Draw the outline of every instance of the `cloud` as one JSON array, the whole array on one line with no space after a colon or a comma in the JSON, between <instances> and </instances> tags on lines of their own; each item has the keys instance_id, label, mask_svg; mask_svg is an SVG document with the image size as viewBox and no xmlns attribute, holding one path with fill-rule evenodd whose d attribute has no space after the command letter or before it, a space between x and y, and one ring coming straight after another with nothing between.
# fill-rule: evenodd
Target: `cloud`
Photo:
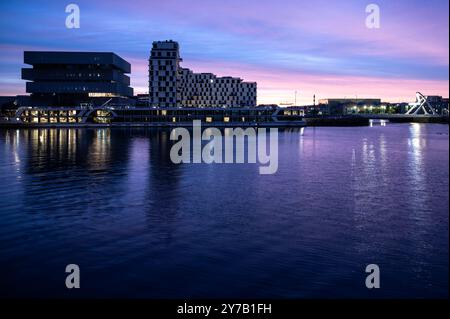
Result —
<instances>
[{"instance_id":1,"label":"cloud","mask_svg":"<svg viewBox=\"0 0 450 319\"><path fill-rule=\"evenodd\" d=\"M65 17L64 4L58 1L18 1L0 3L1 27L0 76L2 80L16 81L22 65L22 51L34 49L60 50L113 51L133 63L131 79L136 92L147 92L147 61L152 41L170 39L179 41L185 65L197 71L239 76L258 83L260 101L288 99L294 89L325 96L353 94L378 94L382 97L392 99L404 98L423 87L442 95L447 95L449 81L448 2L435 0L426 2L414 0L378 1L381 11L381 29L366 29L365 22L367 1L358 0L346 1L323 0L311 1L287 0L272 1L264 0L231 1L190 0L142 1L77 1L81 10L81 28L68 30L64 26ZM2 85L0 94L5 91ZM17 86L18 92L23 90Z\"/></svg>"}]
</instances>

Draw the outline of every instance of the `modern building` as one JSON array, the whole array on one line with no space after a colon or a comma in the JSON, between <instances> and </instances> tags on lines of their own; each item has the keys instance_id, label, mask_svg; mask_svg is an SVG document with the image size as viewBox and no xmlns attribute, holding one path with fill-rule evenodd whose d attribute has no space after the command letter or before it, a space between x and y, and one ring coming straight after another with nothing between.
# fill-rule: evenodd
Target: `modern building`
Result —
<instances>
[{"instance_id":1,"label":"modern building","mask_svg":"<svg viewBox=\"0 0 450 319\"><path fill-rule=\"evenodd\" d=\"M24 63L32 66L32 68L22 68L22 79L31 81L26 83L26 92L31 94L32 104L53 105L76 105L83 103L98 104L113 99L118 102L122 99L126 100L133 95L133 90L130 86L130 78L126 74L131 72L131 65L116 54L109 52L59 52L37 51L24 51Z\"/></svg>"},{"instance_id":2,"label":"modern building","mask_svg":"<svg viewBox=\"0 0 450 319\"><path fill-rule=\"evenodd\" d=\"M189 69L180 67L181 58L179 51L179 44L174 41L157 41L153 43L149 63L149 100L150 106L163 107L217 107L221 108L238 107L256 107L256 96L257 84L254 82L244 82L242 79L234 77L218 77L211 73L195 73Z\"/></svg>"}]
</instances>

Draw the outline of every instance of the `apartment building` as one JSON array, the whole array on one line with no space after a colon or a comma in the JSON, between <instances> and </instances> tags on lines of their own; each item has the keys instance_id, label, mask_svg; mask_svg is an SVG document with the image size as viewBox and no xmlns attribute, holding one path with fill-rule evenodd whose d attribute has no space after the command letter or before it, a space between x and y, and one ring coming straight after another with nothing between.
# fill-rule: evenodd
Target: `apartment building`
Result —
<instances>
[{"instance_id":1,"label":"apartment building","mask_svg":"<svg viewBox=\"0 0 450 319\"><path fill-rule=\"evenodd\" d=\"M181 58L179 52L179 46L177 42L173 41L158 41L153 43L149 63L149 102L151 106L164 107L198 107L202 108L211 107L231 108L234 107L252 107L256 106L256 94L257 84L254 82L244 82L242 79L234 77L218 77L211 73L194 73L191 69L180 67Z\"/></svg>"}]
</instances>

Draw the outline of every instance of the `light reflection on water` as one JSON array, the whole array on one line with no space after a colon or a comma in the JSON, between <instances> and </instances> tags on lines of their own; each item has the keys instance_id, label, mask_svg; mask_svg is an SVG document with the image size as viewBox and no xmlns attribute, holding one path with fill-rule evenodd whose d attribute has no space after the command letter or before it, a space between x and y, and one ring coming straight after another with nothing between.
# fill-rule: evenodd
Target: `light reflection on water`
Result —
<instances>
[{"instance_id":1,"label":"light reflection on water","mask_svg":"<svg viewBox=\"0 0 450 319\"><path fill-rule=\"evenodd\" d=\"M275 175L258 175L259 164L195 164L175 165L170 160L170 131L161 129L33 129L0 131L0 175L2 179L0 233L0 270L5 274L0 285L0 296L70 296L63 287L65 264L76 262L80 265L83 275L83 287L78 296L91 297L372 297L364 285L364 266L372 262L381 266L383 288L376 294L381 297L446 297L448 290L448 125L389 124L366 127L342 128L307 128L303 130L286 130L279 133L279 169Z\"/></svg>"}]
</instances>

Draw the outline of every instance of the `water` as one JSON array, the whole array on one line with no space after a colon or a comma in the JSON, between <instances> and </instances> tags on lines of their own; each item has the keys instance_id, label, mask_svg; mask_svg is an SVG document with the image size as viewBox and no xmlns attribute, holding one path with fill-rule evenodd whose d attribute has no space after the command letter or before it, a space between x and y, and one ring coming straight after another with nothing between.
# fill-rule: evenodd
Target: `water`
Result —
<instances>
[{"instance_id":1,"label":"water","mask_svg":"<svg viewBox=\"0 0 450 319\"><path fill-rule=\"evenodd\" d=\"M279 169L275 175L259 175L259 164L171 164L169 131L160 129L52 129L0 130L1 217L0 222L0 297L88 297L167 298L222 297L287 298L448 297L448 241L449 141L447 125L427 124L390 124L383 126L344 128L307 128L302 136L296 129L279 132ZM365 266L374 263L380 266L382 287L376 291L365 288ZM65 266L71 263L79 264L81 271L81 289L65 289Z\"/></svg>"}]
</instances>

